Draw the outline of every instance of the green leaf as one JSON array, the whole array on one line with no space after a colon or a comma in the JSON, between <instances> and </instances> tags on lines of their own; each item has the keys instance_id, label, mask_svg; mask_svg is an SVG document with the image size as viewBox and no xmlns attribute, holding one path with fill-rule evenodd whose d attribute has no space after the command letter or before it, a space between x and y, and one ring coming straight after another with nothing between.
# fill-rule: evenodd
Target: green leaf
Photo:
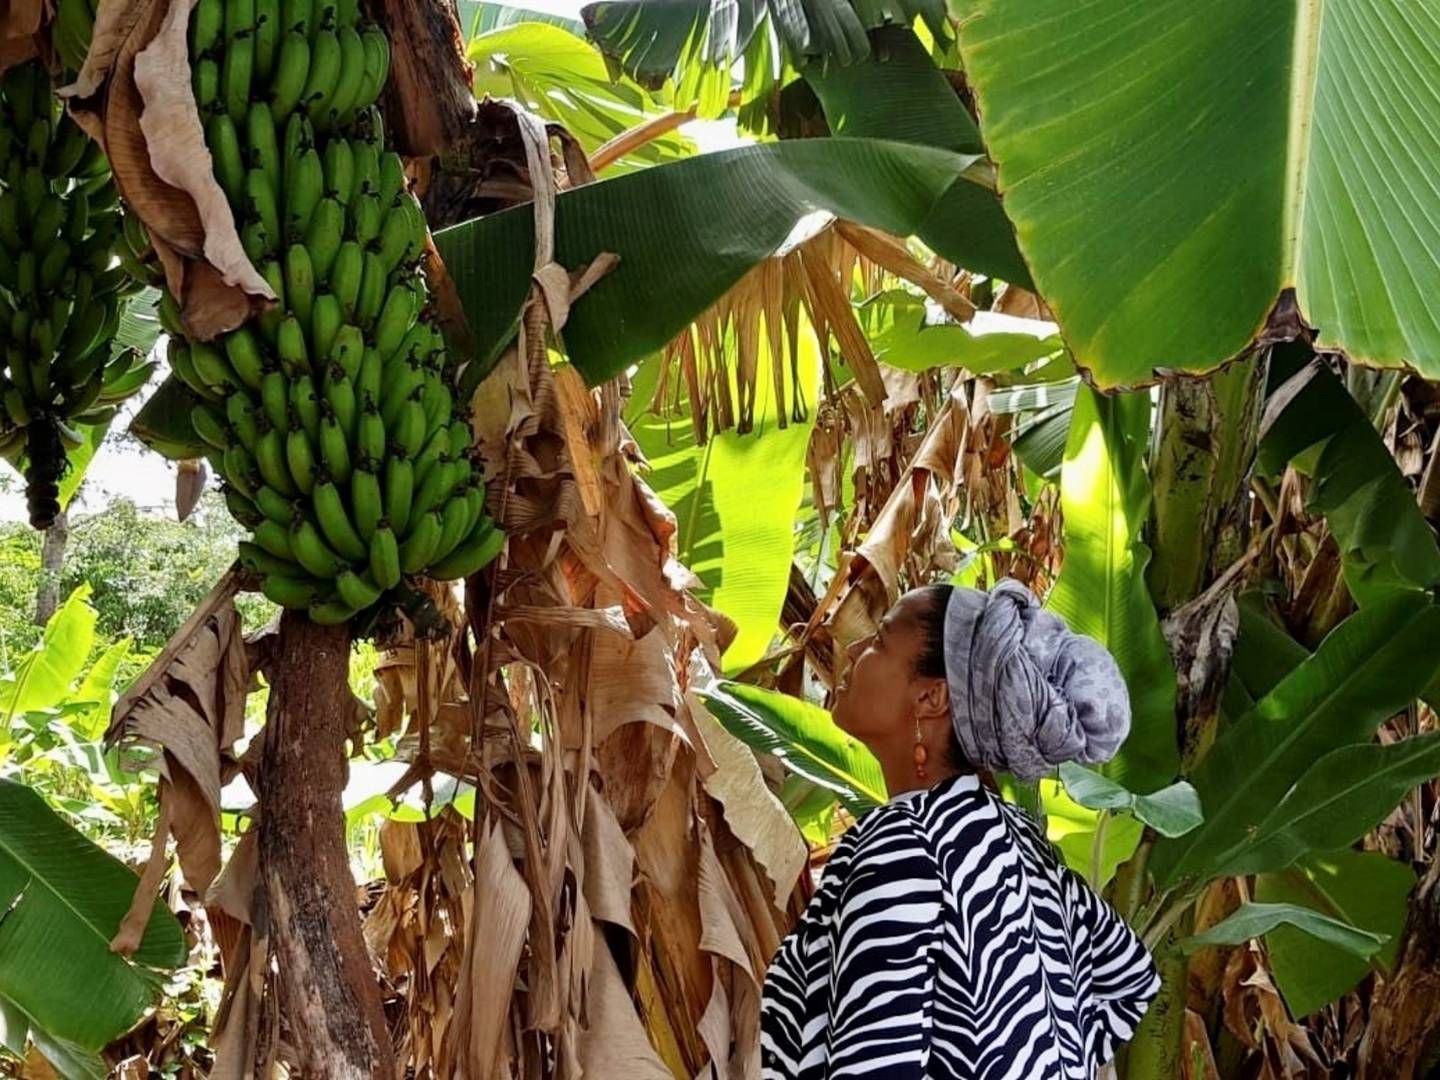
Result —
<instances>
[{"instance_id":1,"label":"green leaf","mask_svg":"<svg viewBox=\"0 0 1440 1080\"><path fill-rule=\"evenodd\" d=\"M1232 661L1232 671L1243 683L1249 695L1257 701L1265 696L1310 655L1309 651L1276 622L1266 606L1263 594L1256 591L1248 591L1240 595L1237 604L1239 619L1239 634Z\"/></svg>"},{"instance_id":2,"label":"green leaf","mask_svg":"<svg viewBox=\"0 0 1440 1080\"><path fill-rule=\"evenodd\" d=\"M1440 610L1419 594L1395 594L1351 615L1323 640L1316 652L1298 665L1246 715L1228 725L1191 778L1206 808L1205 824L1187 836L1158 843L1151 857L1151 869L1161 887L1171 887L1185 879L1204 881L1218 873L1234 850L1255 832L1310 767L1331 751L1371 737L1379 723L1413 700L1440 659Z\"/></svg>"},{"instance_id":3,"label":"green leaf","mask_svg":"<svg viewBox=\"0 0 1440 1080\"><path fill-rule=\"evenodd\" d=\"M161 294L159 290L152 287L146 287L127 301L122 309L121 316L113 344L115 350L130 348L145 356L151 352L162 331L159 319L158 310Z\"/></svg>"},{"instance_id":4,"label":"green leaf","mask_svg":"<svg viewBox=\"0 0 1440 1080\"><path fill-rule=\"evenodd\" d=\"M838 729L825 710L788 695L732 681L720 681L708 690L697 691L709 710L731 733L756 750L772 753L783 761L790 770L835 793L850 812L858 816L888 800L880 765L862 743Z\"/></svg>"},{"instance_id":5,"label":"green leaf","mask_svg":"<svg viewBox=\"0 0 1440 1080\"><path fill-rule=\"evenodd\" d=\"M475 93L516 99L537 115L562 124L590 154L611 138L669 110L665 103L628 81L613 81L602 57L583 36L554 24L528 21L492 29L471 39L466 54L476 66ZM676 160L696 151L692 141L674 132L650 141L611 167L615 174L638 166Z\"/></svg>"},{"instance_id":6,"label":"green leaf","mask_svg":"<svg viewBox=\"0 0 1440 1080\"><path fill-rule=\"evenodd\" d=\"M1100 874L1095 878L1095 837L1101 816L1099 812L1080 805L1069 796L1062 784L1046 778L1038 783L1047 836L1060 850L1070 868L1087 879L1095 889L1103 889L1114 877L1118 867L1133 856L1142 838L1144 825L1133 816L1112 817L1107 815L1101 843Z\"/></svg>"},{"instance_id":7,"label":"green leaf","mask_svg":"<svg viewBox=\"0 0 1440 1080\"><path fill-rule=\"evenodd\" d=\"M598 383L660 349L759 262L781 250L798 225L829 214L908 236L925 220L945 190L974 162L973 156L874 140L818 139L750 146L694 157L566 190L555 201L555 254L560 265L576 270L606 251L619 256L619 265L575 303L563 334L568 356L589 382ZM436 237L474 333L479 370L486 370L512 335L530 285L534 258L534 209L527 204L442 230Z\"/></svg>"},{"instance_id":8,"label":"green leaf","mask_svg":"<svg viewBox=\"0 0 1440 1080\"><path fill-rule=\"evenodd\" d=\"M1432 732L1385 745L1371 743L1348 746L1332 751L1313 764L1251 834L1217 860L1222 875L1240 875L1282 869L1310 851L1334 851L1354 843L1383 820L1410 789L1440 774L1440 733Z\"/></svg>"},{"instance_id":9,"label":"green leaf","mask_svg":"<svg viewBox=\"0 0 1440 1080\"><path fill-rule=\"evenodd\" d=\"M126 637L110 645L94 663L71 698L76 702L94 704L91 708L73 718L72 723L81 738L97 741L108 727L114 694L114 682L120 666L128 658L132 645L132 639Z\"/></svg>"},{"instance_id":10,"label":"green leaf","mask_svg":"<svg viewBox=\"0 0 1440 1080\"><path fill-rule=\"evenodd\" d=\"M824 847L831 839L835 811L839 804L837 795L834 791L814 783L800 775L792 773L785 778L780 791L780 799L799 829L807 843L813 847Z\"/></svg>"},{"instance_id":11,"label":"green leaf","mask_svg":"<svg viewBox=\"0 0 1440 1080\"><path fill-rule=\"evenodd\" d=\"M105 1080L107 1070L103 1061L97 1053L85 1050L65 1040L57 1039L38 1027L24 1011L7 999L0 997L0 1045L21 1059L26 1055L27 1043L31 1042L64 1080Z\"/></svg>"},{"instance_id":12,"label":"green leaf","mask_svg":"<svg viewBox=\"0 0 1440 1080\"><path fill-rule=\"evenodd\" d=\"M1148 795L1137 795L1104 775L1075 763L1067 762L1059 766L1059 777L1070 797L1081 806L1096 810L1126 810L1165 837L1181 836L1199 826L1204 817L1198 794L1188 782L1180 781Z\"/></svg>"},{"instance_id":13,"label":"green leaf","mask_svg":"<svg viewBox=\"0 0 1440 1080\"><path fill-rule=\"evenodd\" d=\"M467 40L489 31L521 23L543 23L560 27L583 37L586 31L583 22L560 15L506 4L485 2L481 0L457 0L457 14L461 29Z\"/></svg>"},{"instance_id":14,"label":"green leaf","mask_svg":"<svg viewBox=\"0 0 1440 1080\"><path fill-rule=\"evenodd\" d=\"M1255 899L1264 902L1282 902L1306 907L1387 939L1385 946L1368 962L1338 948L1319 942L1291 926L1278 926L1266 935L1268 957L1276 984L1294 1017L1300 1019L1347 994L1375 965L1387 971L1396 961L1408 910L1408 899L1417 879L1412 868L1379 852L1345 850L1321 855L1312 855L1282 873L1260 875L1255 884Z\"/></svg>"},{"instance_id":15,"label":"green leaf","mask_svg":"<svg viewBox=\"0 0 1440 1080\"><path fill-rule=\"evenodd\" d=\"M177 920L165 905L157 905L136 955L129 961L109 951L109 944L130 904L139 879L125 866L61 820L33 790L11 781L0 779L0 910L7 912L0 921L0 994L12 1001L50 1035L95 1051L132 1026L156 998L157 979L149 969L177 967L188 952Z\"/></svg>"},{"instance_id":16,"label":"green leaf","mask_svg":"<svg viewBox=\"0 0 1440 1080\"><path fill-rule=\"evenodd\" d=\"M1385 938L1381 935L1359 929L1306 907L1283 903L1252 903L1244 903L1239 909L1207 931L1185 939L1180 943L1187 955L1207 946L1238 945L1259 937L1282 925L1294 926L1319 941L1357 957L1367 958L1373 955L1383 946Z\"/></svg>"},{"instance_id":17,"label":"green leaf","mask_svg":"<svg viewBox=\"0 0 1440 1080\"><path fill-rule=\"evenodd\" d=\"M1021 333L1001 332L978 334L959 324L924 326L925 311L923 303L915 299L911 304L898 305L890 325L870 339L875 358L891 366L918 372L945 366L961 367L975 375L985 375L1022 368L1028 364L1054 354L1063 347L1057 338L1044 339Z\"/></svg>"},{"instance_id":18,"label":"green leaf","mask_svg":"<svg viewBox=\"0 0 1440 1080\"><path fill-rule=\"evenodd\" d=\"M62 508L68 507L77 493L89 467L110 429L111 423L107 421L101 424L77 425L76 429L82 434L84 440L79 446L67 451L67 468L58 485L58 500Z\"/></svg>"},{"instance_id":19,"label":"green leaf","mask_svg":"<svg viewBox=\"0 0 1440 1080\"><path fill-rule=\"evenodd\" d=\"M732 62L746 52L753 39L768 32L770 20L789 54L797 59L821 58L845 64L867 55L871 49L865 31L889 24L907 25L921 17L934 37L946 41L951 37L943 0L902 0L889 4L875 4L865 0L818 0L802 5L779 0L668 0L663 4L642 0L602 0L581 9L592 40L630 75L643 83L659 82L690 65L727 73Z\"/></svg>"},{"instance_id":20,"label":"green leaf","mask_svg":"<svg viewBox=\"0 0 1440 1080\"><path fill-rule=\"evenodd\" d=\"M1306 508L1323 515L1340 548L1347 583L1353 596L1362 604L1395 589L1431 588L1440 583L1440 549L1411 489L1379 433L1336 375L1316 360L1290 379L1280 392L1296 392L1266 432L1257 451L1258 462L1273 475L1308 451L1319 453L1304 471L1314 476Z\"/></svg>"},{"instance_id":21,"label":"green leaf","mask_svg":"<svg viewBox=\"0 0 1440 1080\"><path fill-rule=\"evenodd\" d=\"M813 404L806 419L777 426L767 333L760 331L755 430L744 434L731 430L714 435L703 447L696 447L687 409L668 419L645 410L652 398L662 362L658 357L644 362L636 375L632 400L638 406L626 422L652 467L645 479L677 516L677 557L703 581L700 597L735 621L738 632L722 657L727 671L739 672L763 658L777 632L795 548L794 524L804 491L805 461L819 390L819 357L813 333L803 316L797 339L801 399ZM787 400L795 400L796 386L787 384Z\"/></svg>"},{"instance_id":22,"label":"green leaf","mask_svg":"<svg viewBox=\"0 0 1440 1080\"><path fill-rule=\"evenodd\" d=\"M1440 189L1433 183L1432 164L1440 155L1440 22L1396 0L1357 0L1353 3L1156 0L972 0L961 38L964 65L1020 247L1076 358L1105 387L1150 379L1158 368L1207 371L1247 349L1285 288L1295 287L1303 319L1320 330L1317 345L1373 365L1410 363L1430 378L1440 373L1440 330L1425 282L1434 277L1440 244Z\"/></svg>"},{"instance_id":23,"label":"green leaf","mask_svg":"<svg viewBox=\"0 0 1440 1080\"><path fill-rule=\"evenodd\" d=\"M952 86L911 29L904 25L885 28L872 33L873 53L850 64L818 63L807 66L802 73L822 105L831 133L849 137L882 138L971 154L985 152L979 131ZM967 180L960 180L951 186L917 235L933 250L955 264L1031 288L1030 273L1018 251L1013 229L995 192Z\"/></svg>"},{"instance_id":24,"label":"green leaf","mask_svg":"<svg viewBox=\"0 0 1440 1080\"><path fill-rule=\"evenodd\" d=\"M0 679L0 718L7 726L18 714L57 707L68 695L70 687L81 674L93 644L97 613L88 602L92 589L88 583L83 583L74 590L47 623L41 642L19 661L13 674Z\"/></svg>"},{"instance_id":25,"label":"green leaf","mask_svg":"<svg viewBox=\"0 0 1440 1080\"><path fill-rule=\"evenodd\" d=\"M195 433L189 416L200 400L176 375L172 374L165 379L132 419L128 430L147 447L171 461L204 458L211 450Z\"/></svg>"},{"instance_id":26,"label":"green leaf","mask_svg":"<svg viewBox=\"0 0 1440 1080\"><path fill-rule=\"evenodd\" d=\"M1105 397L1082 385L1077 389L1061 480L1065 562L1047 603L1074 631L1095 638L1113 654L1128 685L1133 720L1129 737L1105 773L1131 789L1152 789L1173 780L1178 768L1175 720L1175 671L1144 577L1150 553L1142 538L1149 514L1150 490L1143 459L1150 428L1150 400L1145 393Z\"/></svg>"}]
</instances>

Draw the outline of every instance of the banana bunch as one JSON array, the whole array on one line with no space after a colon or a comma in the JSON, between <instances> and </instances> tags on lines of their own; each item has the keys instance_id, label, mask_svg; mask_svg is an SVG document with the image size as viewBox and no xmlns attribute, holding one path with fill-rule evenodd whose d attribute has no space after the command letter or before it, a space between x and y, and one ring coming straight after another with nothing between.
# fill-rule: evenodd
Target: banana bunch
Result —
<instances>
[{"instance_id":1,"label":"banana bunch","mask_svg":"<svg viewBox=\"0 0 1440 1080\"><path fill-rule=\"evenodd\" d=\"M145 384L154 368L131 349L110 355L124 296L135 286L122 266L114 265L113 253L122 227L117 194L103 152L61 109L44 66L35 60L9 69L0 81L0 362L0 455L19 468L23 460L31 525L47 529L59 512L58 482L66 467L66 451L83 441L73 425L106 422L121 402Z\"/></svg>"},{"instance_id":2,"label":"banana bunch","mask_svg":"<svg viewBox=\"0 0 1440 1080\"><path fill-rule=\"evenodd\" d=\"M78 72L82 67L91 43L98 0L58 0L55 10L55 18L51 25L52 43L63 64L72 71Z\"/></svg>"},{"instance_id":3,"label":"banana bunch","mask_svg":"<svg viewBox=\"0 0 1440 1080\"><path fill-rule=\"evenodd\" d=\"M280 300L271 310L213 342L182 340L178 306L166 296L160 321L171 333L171 367L200 400L190 419L224 485L229 510L253 535L239 546L242 564L259 576L264 595L287 608L306 609L318 623L342 623L400 593L407 574L449 581L475 572L497 555L504 537L484 510L484 487L474 462L468 421L452 396L453 369L432 319L420 262L428 238L425 218L407 183L399 156L386 150L382 118L374 105L388 74L389 44L380 29L359 26L357 0L199 0L189 26L194 86L218 182L228 196L246 251Z\"/></svg>"}]
</instances>

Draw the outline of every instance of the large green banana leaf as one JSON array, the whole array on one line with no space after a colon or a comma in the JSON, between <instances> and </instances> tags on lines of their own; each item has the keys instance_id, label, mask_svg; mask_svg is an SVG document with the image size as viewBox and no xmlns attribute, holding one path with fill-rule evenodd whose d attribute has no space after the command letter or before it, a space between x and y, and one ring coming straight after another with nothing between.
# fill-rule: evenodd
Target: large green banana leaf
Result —
<instances>
[{"instance_id":1,"label":"large green banana leaf","mask_svg":"<svg viewBox=\"0 0 1440 1080\"><path fill-rule=\"evenodd\" d=\"M984 153L980 132L951 85L911 29L895 25L873 33L874 50L862 60L846 65L818 62L807 66L802 73L821 103L831 132L836 135L890 139L971 154ZM938 254L963 267L1031 288L1031 276L1018 250L1013 229L995 192L967 180L959 180L947 191L916 235Z\"/></svg>"},{"instance_id":2,"label":"large green banana leaf","mask_svg":"<svg viewBox=\"0 0 1440 1080\"><path fill-rule=\"evenodd\" d=\"M1292 927L1277 927L1266 935L1268 958L1277 986L1295 1018L1303 1017L1348 993L1375 964L1386 970L1396 961L1408 909L1407 899L1417 880L1412 868L1379 852L1344 850L1310 856L1282 873L1260 875L1255 886L1256 900L1306 906L1388 940L1371 962L1317 940Z\"/></svg>"},{"instance_id":3,"label":"large green banana leaf","mask_svg":"<svg viewBox=\"0 0 1440 1080\"><path fill-rule=\"evenodd\" d=\"M1259 828L1283 797L1313 765L1333 750L1370 739L1379 723L1416 698L1440 660L1440 610L1422 594L1400 593L1380 600L1349 617L1323 640L1316 652L1297 665L1249 713L1228 725L1191 778L1205 808L1205 821L1198 830L1178 839L1159 841L1151 857L1151 870L1165 888L1187 880L1202 881L1223 871L1233 853Z\"/></svg>"},{"instance_id":4,"label":"large green banana leaf","mask_svg":"<svg viewBox=\"0 0 1440 1080\"><path fill-rule=\"evenodd\" d=\"M602 381L659 349L761 261L781 250L798 227L829 214L907 236L923 225L942 196L976 159L926 147L863 139L818 139L750 146L698 156L568 190L558 197L555 210L556 261L573 271L605 252L619 255L619 264L575 304L563 334L569 358L591 383ZM527 204L442 230L435 238L457 287L476 342L476 359L484 371L512 335L530 283L534 259L534 210Z\"/></svg>"},{"instance_id":5,"label":"large green banana leaf","mask_svg":"<svg viewBox=\"0 0 1440 1080\"><path fill-rule=\"evenodd\" d=\"M98 1054L52 1036L36 1024L33 1019L11 1001L0 996L0 1045L17 1058L25 1059L31 1042L63 1080L105 1080L107 1071L103 1060Z\"/></svg>"},{"instance_id":6,"label":"large green banana leaf","mask_svg":"<svg viewBox=\"0 0 1440 1080\"><path fill-rule=\"evenodd\" d=\"M41 641L30 651L16 661L13 671L0 676L0 741L13 718L27 712L54 708L66 698L72 686L82 675L93 645L98 614L88 602L92 589L87 582L75 589L50 618L44 629Z\"/></svg>"},{"instance_id":7,"label":"large green banana leaf","mask_svg":"<svg viewBox=\"0 0 1440 1080\"><path fill-rule=\"evenodd\" d=\"M33 790L12 781L0 779L0 910L7 912L0 921L0 996L8 999L49 1035L88 1050L97 1050L136 1023L155 999L158 989L157 969L172 969L183 962L188 952L178 922L164 904L156 906L138 951L130 961L110 951L109 943L130 905L139 878L128 868L61 820Z\"/></svg>"},{"instance_id":8,"label":"large green banana leaf","mask_svg":"<svg viewBox=\"0 0 1440 1080\"><path fill-rule=\"evenodd\" d=\"M888 797L880 765L862 744L836 727L826 711L795 697L743 683L722 681L700 694L708 709L730 732L755 749L777 755L794 772L820 786L835 792L844 806L857 816L885 802Z\"/></svg>"},{"instance_id":9,"label":"large green banana leaf","mask_svg":"<svg viewBox=\"0 0 1440 1080\"><path fill-rule=\"evenodd\" d=\"M1440 188L1433 180L1440 154L1440 21L1431 5L1392 0L1353 0L1347 3L1162 0L962 0L961 47L967 79L977 97L986 142L1023 255L1077 359L1105 387L1152 379L1157 368L1206 371L1247 349L1286 290L1295 290L1301 315L1319 331L1318 345L1376 365L1410 364L1430 378L1440 374L1440 325L1430 293L1440 260Z\"/></svg>"},{"instance_id":10,"label":"large green banana leaf","mask_svg":"<svg viewBox=\"0 0 1440 1080\"><path fill-rule=\"evenodd\" d=\"M738 632L723 656L726 671L739 672L763 658L777 632L795 548L795 521L803 493L806 455L819 391L819 356L814 336L803 316L797 343L800 349L801 399L810 405L806 419L778 427L772 382L766 374L770 366L768 334L760 332L754 431L742 435L732 429L712 436L704 446L697 446L687 409L665 418L647 410L663 363L658 357L645 361L635 376L628 426L652 467L645 479L677 517L677 556L702 579L701 597L735 622ZM787 397L794 401L797 387L787 381Z\"/></svg>"},{"instance_id":11,"label":"large green banana leaf","mask_svg":"<svg viewBox=\"0 0 1440 1080\"><path fill-rule=\"evenodd\" d=\"M1207 946L1237 945L1264 935L1281 926L1287 925L1298 929L1319 941L1355 956L1368 959L1383 947L1384 941L1380 935L1354 927L1343 921L1318 912L1309 907L1282 903L1257 903L1247 902L1215 926L1182 942L1185 951L1192 952Z\"/></svg>"},{"instance_id":12,"label":"large green banana leaf","mask_svg":"<svg viewBox=\"0 0 1440 1080\"><path fill-rule=\"evenodd\" d=\"M1174 669L1144 577L1151 553L1141 538L1148 518L1151 494L1145 466L1145 451L1150 429L1150 400L1144 393L1106 397L1081 384L1076 392L1061 478L1065 561L1047 603L1074 631L1094 637L1113 654L1128 684L1133 721L1130 735L1105 773L1131 790L1150 791L1170 783L1178 768Z\"/></svg>"},{"instance_id":13,"label":"large green banana leaf","mask_svg":"<svg viewBox=\"0 0 1440 1080\"><path fill-rule=\"evenodd\" d=\"M473 37L467 48L467 58L476 65L475 94L515 99L541 117L562 124L591 154L612 137L669 110L667 103L630 82L612 80L604 60L580 33L549 23L528 21L492 29ZM685 136L672 132L648 142L611 166L610 176L638 167L677 160L695 152L695 145Z\"/></svg>"},{"instance_id":14,"label":"large green banana leaf","mask_svg":"<svg viewBox=\"0 0 1440 1080\"><path fill-rule=\"evenodd\" d=\"M581 10L592 39L632 77L650 86L682 73L683 65L708 67L728 77L732 62L743 56L751 67L767 56L755 48L774 26L788 53L799 61L811 57L844 64L870 54L867 30L888 24L909 25L919 16L936 37L949 37L944 0L899 0L885 5L868 0L812 0L804 5L784 0L619 0L601 0Z\"/></svg>"},{"instance_id":15,"label":"large green banana leaf","mask_svg":"<svg viewBox=\"0 0 1440 1080\"><path fill-rule=\"evenodd\" d=\"M1333 750L1310 767L1253 831L1216 859L1217 876L1242 875L1283 869L1308 852L1337 850L1349 846L1382 821L1410 789L1440 773L1440 733L1429 733L1386 745L1362 743Z\"/></svg>"},{"instance_id":16,"label":"large green banana leaf","mask_svg":"<svg viewBox=\"0 0 1440 1080\"><path fill-rule=\"evenodd\" d=\"M1302 384L1268 428L1258 448L1257 463L1273 475L1292 460L1313 478L1307 505L1310 510L1323 515L1340 548L1347 585L1358 602L1365 603L1396 589L1428 589L1440 583L1440 549L1411 489L1378 432L1338 377L1317 360L1301 368L1281 388Z\"/></svg>"}]
</instances>

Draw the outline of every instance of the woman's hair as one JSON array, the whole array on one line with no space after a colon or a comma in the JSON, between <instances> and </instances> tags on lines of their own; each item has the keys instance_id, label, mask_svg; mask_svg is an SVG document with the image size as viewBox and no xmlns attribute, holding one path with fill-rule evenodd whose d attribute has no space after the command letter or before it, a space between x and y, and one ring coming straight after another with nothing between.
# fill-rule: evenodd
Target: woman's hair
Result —
<instances>
[{"instance_id":1,"label":"woman's hair","mask_svg":"<svg viewBox=\"0 0 1440 1080\"><path fill-rule=\"evenodd\" d=\"M928 678L947 678L943 641L947 605L955 586L945 583L922 586L918 590L927 601L918 608L922 642L914 667L917 675ZM963 772L973 771L974 767L964 756L957 737L952 728L946 751L946 765Z\"/></svg>"}]
</instances>

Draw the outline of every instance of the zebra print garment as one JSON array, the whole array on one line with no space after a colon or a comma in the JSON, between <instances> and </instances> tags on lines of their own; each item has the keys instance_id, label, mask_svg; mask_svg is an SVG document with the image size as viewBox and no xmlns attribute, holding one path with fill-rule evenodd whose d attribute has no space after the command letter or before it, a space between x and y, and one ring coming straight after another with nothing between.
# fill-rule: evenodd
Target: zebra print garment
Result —
<instances>
[{"instance_id":1,"label":"zebra print garment","mask_svg":"<svg viewBox=\"0 0 1440 1080\"><path fill-rule=\"evenodd\" d=\"M1155 967L1140 941L1108 905L1061 863L1034 820L988 791L972 774L903 796L872 812L842 837L801 923L782 945L766 977L762 1010L762 1077L766 1080L838 1080L843 1077L882 1077L888 1080L1089 1080L1132 1033L1161 985Z\"/></svg>"}]
</instances>

